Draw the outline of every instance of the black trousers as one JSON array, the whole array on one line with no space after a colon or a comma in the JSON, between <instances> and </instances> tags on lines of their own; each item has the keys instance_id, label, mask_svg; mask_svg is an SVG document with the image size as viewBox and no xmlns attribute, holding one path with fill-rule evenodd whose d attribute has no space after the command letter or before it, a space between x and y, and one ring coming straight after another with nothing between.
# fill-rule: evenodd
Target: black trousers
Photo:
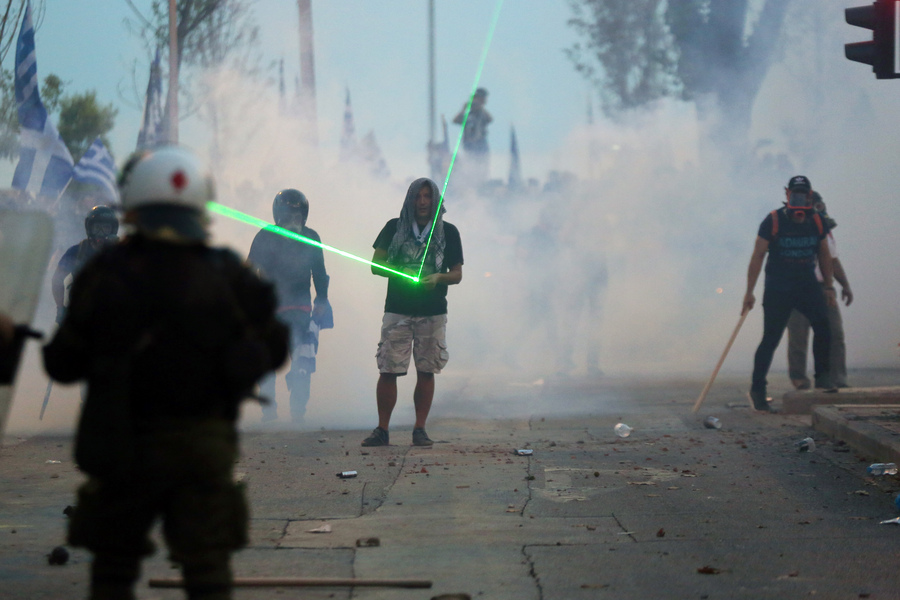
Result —
<instances>
[{"instance_id":1,"label":"black trousers","mask_svg":"<svg viewBox=\"0 0 900 600\"><path fill-rule=\"evenodd\" d=\"M829 368L830 360L830 344L831 336L828 318L827 305L821 285L816 280L807 285L800 286L790 291L771 290L766 288L763 298L764 322L763 337L755 355L752 379L752 389L759 392L765 392L767 384L766 376L793 309L804 315L809 321L814 333L813 348L815 378L817 387L831 387Z\"/></svg>"}]
</instances>

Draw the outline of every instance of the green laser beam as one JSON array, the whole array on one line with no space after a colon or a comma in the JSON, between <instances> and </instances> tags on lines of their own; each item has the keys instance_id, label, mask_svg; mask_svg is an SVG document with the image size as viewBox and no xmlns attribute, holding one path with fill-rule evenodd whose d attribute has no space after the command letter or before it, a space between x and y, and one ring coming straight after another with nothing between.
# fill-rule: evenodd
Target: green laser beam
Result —
<instances>
[{"instance_id":1,"label":"green laser beam","mask_svg":"<svg viewBox=\"0 0 900 600\"><path fill-rule=\"evenodd\" d=\"M238 221L258 227L296 241L317 247L405 278L418 283L422 272L433 235L436 222L436 218L432 220L432 225L425 248L422 261L416 276L401 272L296 233L216 202L211 201L206 204L210 211ZM487 55L497 24L504 0L498 0L489 29L488 34L481 56L470 96L465 109L460 131L451 159L434 216L439 215L450 176L454 166L474 98L486 60Z\"/></svg>"},{"instance_id":2,"label":"green laser beam","mask_svg":"<svg viewBox=\"0 0 900 600\"><path fill-rule=\"evenodd\" d=\"M208 210L232 219L267 230L290 239L318 247L345 257L371 266L408 279L418 283L420 278L390 268L312 239L276 225L213 201L209 201L207 205Z\"/></svg>"},{"instance_id":3,"label":"green laser beam","mask_svg":"<svg viewBox=\"0 0 900 600\"><path fill-rule=\"evenodd\" d=\"M486 41L483 48L472 89L465 111L459 134L451 159L441 192L437 208L434 213L435 217L432 221L432 226L426 243L422 261L417 274L417 280L421 275L424 267L434 230L449 180L460 146L470 112L475 93L478 87L487 56L498 21L500 13L504 0L497 1Z\"/></svg>"}]
</instances>

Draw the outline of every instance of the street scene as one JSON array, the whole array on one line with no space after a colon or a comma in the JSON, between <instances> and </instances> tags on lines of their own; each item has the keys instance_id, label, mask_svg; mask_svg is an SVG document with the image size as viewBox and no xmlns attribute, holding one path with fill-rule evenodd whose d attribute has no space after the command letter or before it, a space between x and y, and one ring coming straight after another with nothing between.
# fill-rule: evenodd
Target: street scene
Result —
<instances>
[{"instance_id":1,"label":"street scene","mask_svg":"<svg viewBox=\"0 0 900 600\"><path fill-rule=\"evenodd\" d=\"M383 587L312 587L236 588L234 598L782 598L786 597L893 598L900 582L896 570L898 525L878 523L898 516L894 500L900 490L896 476L872 477L866 470L875 457L810 425L810 415L757 415L741 397L744 381L724 377L695 416L690 411L701 380L613 380L558 389L487 385L457 379L445 384L459 394L443 403L432 424L435 445L425 450L408 444L409 428L398 428L402 438L389 447L361 449L362 430L291 432L245 431L236 476L248 485L251 509L250 545L234 556L234 571L237 578L356 579L376 580ZM48 554L62 543L72 491L83 479L71 461L71 438L41 437L5 440L1 475L4 521L0 537L5 598L83 597L89 572L89 553L72 549L66 566L48 566ZM180 590L148 587L151 580L178 577L162 551L146 563L137 588L137 598L179 598ZM862 384L876 387L896 382L897 371L854 372ZM462 418L475 404L482 410L510 409L509 419ZM561 401L572 407L571 415L547 417ZM618 438L613 427L622 421L634 429L627 438ZM806 438L815 440L815 449L800 453L797 444ZM893 406L893 457L900 456ZM721 429L703 427L707 415L720 419ZM390 582L430 583L430 588L405 588ZM338 472L356 471L356 477L340 479ZM869 439L887 440L887 428Z\"/></svg>"},{"instance_id":2,"label":"street scene","mask_svg":"<svg viewBox=\"0 0 900 600\"><path fill-rule=\"evenodd\" d=\"M895 258L900 251L893 160L900 150L891 126L900 107L900 3L882 0L854 7L838 0L760 0L748 3L593 0L341 0L133 0L81 7L44 0L5 0L0 32L0 200L0 599L421 598L435 600L486 598L895 598L900 588L900 333Z\"/></svg>"}]
</instances>

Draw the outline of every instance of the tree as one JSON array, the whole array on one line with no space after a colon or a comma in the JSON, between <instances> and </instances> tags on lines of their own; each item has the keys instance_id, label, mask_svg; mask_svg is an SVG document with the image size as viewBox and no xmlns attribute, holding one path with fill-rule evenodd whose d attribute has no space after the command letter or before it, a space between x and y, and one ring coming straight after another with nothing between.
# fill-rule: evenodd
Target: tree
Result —
<instances>
[{"instance_id":1,"label":"tree","mask_svg":"<svg viewBox=\"0 0 900 600\"><path fill-rule=\"evenodd\" d=\"M98 136L111 154L110 142L105 136L113 127L118 110L111 104L103 106L98 104L95 90L62 97L59 102L60 110L58 129L73 158L77 162Z\"/></svg>"},{"instance_id":2,"label":"tree","mask_svg":"<svg viewBox=\"0 0 900 600\"><path fill-rule=\"evenodd\" d=\"M0 65L4 65L7 54L14 47L18 34L18 28L22 20L27 0L0 0ZM44 0L37 0L32 6L32 18L36 30L38 29L44 12Z\"/></svg>"},{"instance_id":3,"label":"tree","mask_svg":"<svg viewBox=\"0 0 900 600\"><path fill-rule=\"evenodd\" d=\"M726 144L742 155L748 151L748 136L752 107L766 74L774 59L774 51L790 0L625 0L569 0L574 15L569 23L582 39L566 51L577 70L590 80L599 91L603 108L608 115L639 107L664 97L674 97L695 103L700 119L710 125L710 140L717 145Z\"/></svg>"},{"instance_id":4,"label":"tree","mask_svg":"<svg viewBox=\"0 0 900 600\"><path fill-rule=\"evenodd\" d=\"M176 59L179 75L183 66L190 68L208 69L220 66L233 57L238 57L239 67L243 66L245 71L253 71L252 67L247 67L246 61L240 61L241 52L256 45L258 41L258 28L250 17L250 6L254 0L176 0L178 54ZM168 53L169 27L168 0L153 0L150 6L150 12L147 16L130 0L126 0L137 19L126 23L134 33L142 37L151 57L159 48L164 64ZM167 118L170 110L168 102L164 112Z\"/></svg>"}]
</instances>

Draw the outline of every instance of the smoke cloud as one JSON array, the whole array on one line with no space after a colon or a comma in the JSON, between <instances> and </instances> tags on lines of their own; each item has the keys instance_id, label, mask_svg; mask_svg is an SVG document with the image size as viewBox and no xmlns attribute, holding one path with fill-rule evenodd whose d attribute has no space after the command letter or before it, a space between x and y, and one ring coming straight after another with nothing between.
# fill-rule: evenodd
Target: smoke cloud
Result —
<instances>
[{"instance_id":1,"label":"smoke cloud","mask_svg":"<svg viewBox=\"0 0 900 600\"><path fill-rule=\"evenodd\" d=\"M771 68L754 106L751 136L756 153L738 176L733 174L732 148L701 151L706 135L691 104L671 99L613 122L605 119L573 129L558 148L529 145L528 119L495 115L491 139L504 140L508 122L516 120L524 176L537 180L514 194L501 185L476 193L455 170L445 198L446 220L460 228L465 258L463 283L449 288L448 343L451 361L437 380L434 414L441 414L443 404L479 389L496 391L505 401L496 402L484 391L481 403L455 404L443 414L507 417L534 409L535 390L564 370L573 378L606 377L708 376L739 318L748 262L760 221L783 201L783 187L793 174L807 174L839 224L835 232L839 253L857 299L843 310L851 384L853 368L897 367L900 330L896 316L900 285L895 263L900 251L894 171L900 145L890 126L900 105L891 83L876 81L866 67L844 60L840 46L856 34L842 23L842 6L836 1L796 2L785 22L801 22L816 5L818 38L835 44L810 43L809 31L784 31L782 60ZM300 188L310 200L309 226L318 231L324 243L370 259L374 240L386 220L398 216L409 181L428 173L424 152L387 156L391 178L374 177L368 164L338 164L336 151L314 151L305 141L308 129L302 119L274 111L279 99L225 72L205 82L215 98L220 131L212 161L221 202L270 221L272 197L284 187ZM307 421L313 427L368 428L375 424L375 359L387 282L364 265L326 252L336 328L322 332ZM46 383L33 348L23 366L7 435L51 427L70 431L78 409L77 388L60 388L42 425L35 422ZM746 374L748 386L753 354L762 334L762 311L758 304L746 321L722 370ZM213 223L214 241L246 254L257 229L216 216ZM413 375L401 379L395 423L411 424ZM495 142L490 175L505 181L508 158ZM319 139L339 139L341 122L325 118L319 122ZM769 380L786 384L784 347L776 355ZM259 421L260 409L247 404L242 423L250 428ZM287 418L286 390L280 378L277 386L283 418ZM522 96L521 113L535 115L532 99ZM578 405L578 410L603 410L615 405L609 398L606 405ZM565 99L575 110L583 110L583 98ZM422 147L412 139L391 147ZM755 290L759 302L763 289L762 277ZM392 141L406 133L392 130Z\"/></svg>"}]
</instances>

